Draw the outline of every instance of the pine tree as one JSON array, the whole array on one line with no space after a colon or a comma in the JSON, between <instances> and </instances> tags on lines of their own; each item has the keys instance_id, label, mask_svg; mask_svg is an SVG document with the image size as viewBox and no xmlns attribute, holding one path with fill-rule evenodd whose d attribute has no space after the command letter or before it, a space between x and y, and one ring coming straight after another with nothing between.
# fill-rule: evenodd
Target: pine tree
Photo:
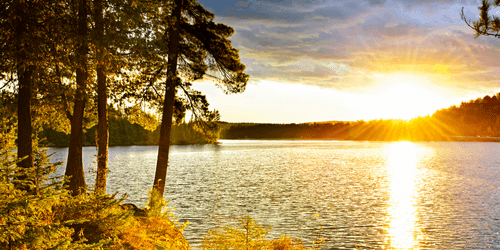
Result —
<instances>
[{"instance_id":1,"label":"pine tree","mask_svg":"<svg viewBox=\"0 0 500 250\"><path fill-rule=\"evenodd\" d=\"M141 56L139 52L140 43L144 40L143 35L146 25L143 16L154 4L143 4L137 1L128 2L96 0L80 3L94 9L92 13L86 13L90 18L79 15L78 19L82 28L85 23L94 29L88 29L85 34L79 27L77 42L84 42L76 50L80 56L76 58L87 59L86 63L77 60L78 64L76 68L77 75L76 79L78 88L97 93L98 133L98 161L96 186L95 191L99 193L105 193L106 183L108 135L108 86L123 77L122 71L128 72L129 64L136 62ZM80 173L84 170L81 162L82 132L81 123L82 113L78 113L79 118L75 118L75 112L73 112L72 121L72 135L75 139L75 143L71 144L68 156L67 174L76 173L78 177L70 186L74 192L85 187L84 177ZM82 104L81 99L88 100L87 93L77 89L75 96L75 108ZM78 75L82 75L85 70L87 78L79 78ZM91 85L94 78L98 84ZM120 93L111 93L115 96ZM76 125L75 130L73 130L73 125ZM125 76L125 82L129 82ZM84 52L83 47L87 47Z\"/></svg>"},{"instance_id":2,"label":"pine tree","mask_svg":"<svg viewBox=\"0 0 500 250\"><path fill-rule=\"evenodd\" d=\"M77 6L78 10L77 21L77 28L75 33L76 41L75 57L76 61L76 81L77 87L75 97L71 122L71 130L70 143L68 151L67 165L66 168L65 175L70 177L69 185L68 187L73 196L85 192L86 184L85 182L82 155L83 123L85 104L87 100L88 82L89 75L88 74L88 55L89 51L88 38L88 4L87 0L78 0Z\"/></svg>"},{"instance_id":3,"label":"pine tree","mask_svg":"<svg viewBox=\"0 0 500 250\"><path fill-rule=\"evenodd\" d=\"M500 39L500 18L496 16L490 16L489 13L493 4L495 6L500 6L500 0L495 0L492 4L487 0L483 0L482 5L477 8L480 10L479 20L473 21L466 18L462 7L461 19L471 28L475 31L477 37L482 35L485 36L493 36Z\"/></svg>"},{"instance_id":4,"label":"pine tree","mask_svg":"<svg viewBox=\"0 0 500 250\"><path fill-rule=\"evenodd\" d=\"M95 189L96 193L105 193L106 189L107 163L108 155L108 123L107 98L106 75L106 64L104 56L104 22L103 17L104 13L103 8L103 0L94 0L94 14L96 34L95 56L96 58L97 90L98 94L98 143L97 166L97 171Z\"/></svg>"},{"instance_id":5,"label":"pine tree","mask_svg":"<svg viewBox=\"0 0 500 250\"><path fill-rule=\"evenodd\" d=\"M33 168L33 160L31 136L32 131L31 118L31 99L32 77L35 70L35 61L33 53L34 46L30 46L28 42L30 39L34 38L33 31L38 9L26 2L22 1L4 1L1 5L0 13L2 14L0 29L2 43L0 45L0 52L2 57L1 66L2 80L7 82L4 87L11 82L17 81L18 97L18 145L18 157L21 161L16 164L21 168ZM31 13L27 12L31 9ZM24 178L20 175L19 178Z\"/></svg>"},{"instance_id":6,"label":"pine tree","mask_svg":"<svg viewBox=\"0 0 500 250\"><path fill-rule=\"evenodd\" d=\"M218 72L218 85L224 88L227 93L238 93L244 91L249 76L242 72L245 67L239 60L237 50L231 47L228 37L233 34L233 29L223 24L217 24L213 22L214 15L206 10L196 0L175 0L169 15L165 15L163 19L169 29L164 37L164 41L168 46L167 79L165 85L165 93L163 105L156 173L153 185L155 191L162 197L164 192L168 161L170 138L176 93L178 87L182 89L188 98L192 97L191 93L185 90L184 86L189 86L188 82L200 79L209 72ZM215 119L219 117L217 112L208 115ZM181 74L176 70L181 68Z\"/></svg>"},{"instance_id":7,"label":"pine tree","mask_svg":"<svg viewBox=\"0 0 500 250\"><path fill-rule=\"evenodd\" d=\"M33 112L37 111L32 108L33 104L33 96L40 94L39 88L42 83L40 76L45 67L45 60L51 56L47 49L49 44L53 44L55 40L53 34L49 31L54 24L53 18L60 9L62 4L58 1L47 0L42 2L36 1L7 0L0 3L0 79L3 85L0 89L3 91L17 91L18 145L18 158L21 161L16 164L21 168L33 168L33 145L32 140L33 124ZM19 176L21 179L25 177Z\"/></svg>"}]
</instances>

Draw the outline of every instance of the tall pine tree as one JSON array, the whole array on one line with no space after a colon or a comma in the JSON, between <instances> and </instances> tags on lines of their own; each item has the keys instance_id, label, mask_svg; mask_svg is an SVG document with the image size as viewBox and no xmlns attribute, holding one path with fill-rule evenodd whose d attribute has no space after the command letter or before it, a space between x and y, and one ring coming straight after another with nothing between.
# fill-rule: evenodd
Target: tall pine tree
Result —
<instances>
[{"instance_id":1,"label":"tall pine tree","mask_svg":"<svg viewBox=\"0 0 500 250\"><path fill-rule=\"evenodd\" d=\"M51 56L46 49L48 45L54 43L54 37L50 32L46 32L54 24L52 18L61 6L59 2L49 0L44 2L36 1L9 0L0 2L0 81L1 83L0 90L5 91L17 91L17 117L18 121L17 136L18 150L17 152L19 161L17 166L25 169L34 167L33 162L33 150L32 135L33 131L32 120L32 109L33 93L38 93L38 88L37 84L41 82L39 77L41 68L43 69L44 59Z\"/></svg>"},{"instance_id":2,"label":"tall pine tree","mask_svg":"<svg viewBox=\"0 0 500 250\"><path fill-rule=\"evenodd\" d=\"M107 98L106 75L106 68L104 38L104 20L103 0L94 0L94 13L96 40L95 50L97 83L98 104L98 140L97 171L95 189L96 193L105 193L106 189L107 164L108 154L108 123Z\"/></svg>"},{"instance_id":3,"label":"tall pine tree","mask_svg":"<svg viewBox=\"0 0 500 250\"><path fill-rule=\"evenodd\" d=\"M88 44L88 16L87 9L89 8L87 0L78 0L77 4L78 8L76 31L75 33L76 41L75 60L76 58L76 81L77 87L74 100L73 113L71 119L71 130L70 143L68 151L67 165L66 168L65 175L70 177L69 184L69 189L72 195L77 195L85 191L86 186L85 182L82 156L83 122L85 104L87 100L88 82L89 75L88 74L88 55L89 51Z\"/></svg>"},{"instance_id":4,"label":"tall pine tree","mask_svg":"<svg viewBox=\"0 0 500 250\"><path fill-rule=\"evenodd\" d=\"M245 67L239 60L238 51L232 47L228 37L233 34L233 29L223 24L213 23L214 15L206 10L196 0L175 0L169 15L165 15L163 19L168 28L167 33L164 37L164 41L168 46L167 78L165 84L165 92L161 122L160 137L156 170L153 186L159 197L163 197L167 172L171 130L176 94L176 87L186 91L185 86L190 86L189 81L199 80L208 73L216 74L218 86L222 87L227 93L238 93L244 91L249 76L243 72ZM192 92L185 91L187 98L192 98ZM181 69L180 74L177 69Z\"/></svg>"},{"instance_id":5,"label":"tall pine tree","mask_svg":"<svg viewBox=\"0 0 500 250\"><path fill-rule=\"evenodd\" d=\"M84 115L79 108L82 103L85 111L85 102L88 98L86 95L88 91L97 93L98 133L98 161L95 191L99 193L105 193L106 185L108 134L108 85L122 77L121 72L128 68L128 64L137 60L140 56L139 49L142 38L143 29L146 25L142 15L154 5L150 3L143 4L137 1L117 1L95 0L93 1L80 1L81 6L86 5L88 9L92 9L93 13L83 13L84 9L79 9L76 55L76 75L77 89L75 95L74 110L71 120L71 134L70 145L68 156L67 175L76 174L77 178L70 185L70 189L74 192L85 187L83 174L82 155L82 120ZM84 22L88 30L84 32ZM92 80L96 80L97 84L92 84ZM125 82L130 82L125 78Z\"/></svg>"}]
</instances>

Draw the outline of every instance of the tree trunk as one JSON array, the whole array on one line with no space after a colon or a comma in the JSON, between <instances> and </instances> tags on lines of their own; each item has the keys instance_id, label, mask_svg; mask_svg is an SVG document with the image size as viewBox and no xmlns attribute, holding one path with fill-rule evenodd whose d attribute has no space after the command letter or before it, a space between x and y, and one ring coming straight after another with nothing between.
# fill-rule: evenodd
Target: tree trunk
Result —
<instances>
[{"instance_id":1,"label":"tree trunk","mask_svg":"<svg viewBox=\"0 0 500 250\"><path fill-rule=\"evenodd\" d=\"M17 69L19 85L18 106L18 158L20 159L25 158L17 164L18 167L25 168L33 168L32 137L31 110L30 111L31 104L31 70L18 65L18 71ZM19 179L23 179L26 177L22 177Z\"/></svg>"},{"instance_id":2,"label":"tree trunk","mask_svg":"<svg viewBox=\"0 0 500 250\"><path fill-rule=\"evenodd\" d=\"M175 88L178 81L177 74L177 62L179 49L180 35L180 21L182 4L183 4L182 0L175 0L175 5L172 17L168 20L170 21L169 28L170 41L169 42L168 62L166 88L160 132L159 146L156 170L153 187L159 197L157 197L162 199L165 187L165 181L167 173L169 152L171 129L172 125L173 111L175 95Z\"/></svg>"},{"instance_id":3,"label":"tree trunk","mask_svg":"<svg viewBox=\"0 0 500 250\"><path fill-rule=\"evenodd\" d=\"M27 19L27 15L24 11L24 7L18 2L16 5L16 15L18 19L16 24L15 35L17 41L16 48L16 56L18 83L19 88L18 97L18 137L17 141L18 145L18 159L24 159L16 165L21 168L33 168L32 130L31 117L31 85L33 70L28 61L26 50L26 35L28 22ZM20 176L19 179L25 179L27 176ZM28 187L22 186L23 189L28 189Z\"/></svg>"},{"instance_id":4,"label":"tree trunk","mask_svg":"<svg viewBox=\"0 0 500 250\"><path fill-rule=\"evenodd\" d=\"M79 0L78 23L78 44L76 52L77 65L76 74L77 89L75 96L74 110L71 121L71 133L67 164L65 175L70 176L69 187L71 194L75 196L85 191L86 188L82 158L83 121L84 111L86 99L87 71L87 59L88 49L86 40L87 38L87 23L86 0Z\"/></svg>"},{"instance_id":5,"label":"tree trunk","mask_svg":"<svg viewBox=\"0 0 500 250\"><path fill-rule=\"evenodd\" d=\"M102 0L97 0L94 2L95 8L95 18L97 38L96 52L97 64L96 73L97 71L98 103L98 145L97 168L97 172L95 188L95 192L102 194L106 192L107 165L108 155L108 133L107 100L107 95L106 80L104 54L104 32L103 11Z\"/></svg>"}]
</instances>

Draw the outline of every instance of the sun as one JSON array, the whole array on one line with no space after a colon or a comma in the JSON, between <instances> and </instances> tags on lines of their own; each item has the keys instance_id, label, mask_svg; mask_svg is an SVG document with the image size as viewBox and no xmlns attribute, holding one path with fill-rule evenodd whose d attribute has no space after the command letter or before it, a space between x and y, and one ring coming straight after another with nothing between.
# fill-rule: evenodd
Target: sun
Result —
<instances>
[{"instance_id":1,"label":"sun","mask_svg":"<svg viewBox=\"0 0 500 250\"><path fill-rule=\"evenodd\" d=\"M369 109L371 113L372 119L401 119L408 120L420 116L424 116L432 114L437 110L443 107L443 99L438 96L437 90L431 88L427 82L412 75L398 75L394 76L387 76L379 77L379 81L381 81L382 88L371 96L373 106Z\"/></svg>"},{"instance_id":2,"label":"sun","mask_svg":"<svg viewBox=\"0 0 500 250\"><path fill-rule=\"evenodd\" d=\"M380 94L380 100L386 103L385 116L400 119L410 119L422 115L427 115L434 108L432 104L433 94L428 91L419 88L409 83L401 83L401 84L387 89Z\"/></svg>"}]
</instances>

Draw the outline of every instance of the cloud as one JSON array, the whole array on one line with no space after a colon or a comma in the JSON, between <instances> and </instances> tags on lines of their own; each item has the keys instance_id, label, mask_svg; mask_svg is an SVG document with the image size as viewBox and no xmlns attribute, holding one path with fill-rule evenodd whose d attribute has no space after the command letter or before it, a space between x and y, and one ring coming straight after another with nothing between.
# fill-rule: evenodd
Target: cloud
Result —
<instances>
[{"instance_id":1,"label":"cloud","mask_svg":"<svg viewBox=\"0 0 500 250\"><path fill-rule=\"evenodd\" d=\"M462 1L452 0L398 0L394 2L396 2L400 3L407 7L425 6L425 5L429 6L429 5L433 6L440 5L447 5L459 2L462 4L468 4L479 5L482 3L481 2L477 0L468 1L460 0Z\"/></svg>"},{"instance_id":2,"label":"cloud","mask_svg":"<svg viewBox=\"0 0 500 250\"><path fill-rule=\"evenodd\" d=\"M489 89L500 88L498 83L500 68L500 40L486 37L475 39L473 33L460 19L461 7L466 7L467 13L477 16L477 7L481 3L449 1L391 1L367 0L363 1L303 0L285 0L281 1L261 0L237 1L200 1L210 6L216 14L217 20L235 28L235 33L231 38L234 46L239 49L241 59L247 66L247 72L254 81L268 80L313 85L345 91L363 91L376 85L375 74L407 73L426 76L437 84L458 89L471 89L475 85Z\"/></svg>"},{"instance_id":3,"label":"cloud","mask_svg":"<svg viewBox=\"0 0 500 250\"><path fill-rule=\"evenodd\" d=\"M244 8L249 7L249 3L247 2L242 1L238 1L235 5L236 7L240 7Z\"/></svg>"},{"instance_id":4,"label":"cloud","mask_svg":"<svg viewBox=\"0 0 500 250\"><path fill-rule=\"evenodd\" d=\"M281 24L306 22L312 19L321 20L347 20L360 14L366 12L371 11L374 6L381 6L386 2L383 0L363 0L365 1L353 0L348 1L342 0L286 0L282 1L266 0L250 0L247 2L243 1L225 0L214 1L202 0L200 2L219 17L230 17L248 21Z\"/></svg>"}]
</instances>

